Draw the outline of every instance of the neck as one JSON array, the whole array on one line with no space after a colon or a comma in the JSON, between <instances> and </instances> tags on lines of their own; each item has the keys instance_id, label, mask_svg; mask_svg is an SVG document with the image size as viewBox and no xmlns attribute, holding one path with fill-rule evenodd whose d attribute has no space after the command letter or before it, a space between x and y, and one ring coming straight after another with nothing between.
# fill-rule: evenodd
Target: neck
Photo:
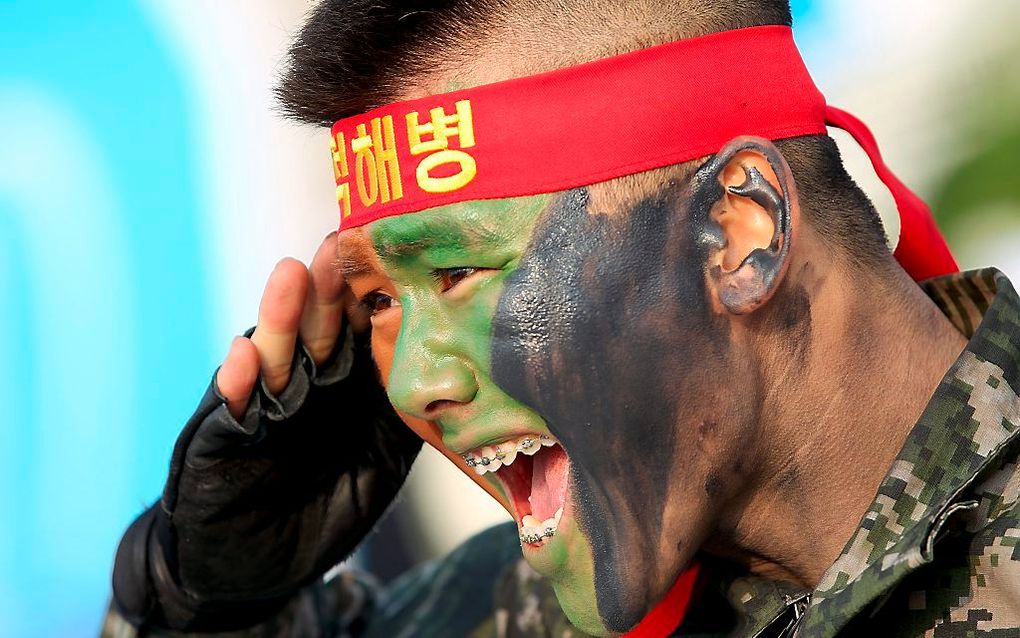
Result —
<instances>
[{"instance_id":1,"label":"neck","mask_svg":"<svg viewBox=\"0 0 1020 638\"><path fill-rule=\"evenodd\" d=\"M757 574L794 581L813 588L841 551L874 498L879 485L942 378L967 342L907 275L892 264L889 275L847 275L836 268L820 274L807 263L791 265L786 297L779 306L788 315L798 305L807 312L798 324L800 332L761 347L761 369L770 371L763 393L760 427L763 444L757 477L720 522L721 541L738 549L735 557Z\"/></svg>"}]
</instances>

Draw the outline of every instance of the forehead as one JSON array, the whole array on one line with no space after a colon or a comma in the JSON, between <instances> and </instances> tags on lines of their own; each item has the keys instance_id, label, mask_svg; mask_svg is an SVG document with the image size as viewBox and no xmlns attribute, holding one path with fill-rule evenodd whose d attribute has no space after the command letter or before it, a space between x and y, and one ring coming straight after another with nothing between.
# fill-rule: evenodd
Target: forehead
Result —
<instances>
[{"instance_id":1,"label":"forehead","mask_svg":"<svg viewBox=\"0 0 1020 638\"><path fill-rule=\"evenodd\" d=\"M530 235L541 212L547 208L553 197L548 195L467 202L384 218L358 228L340 231L339 240L341 270L348 275L411 260L421 255L440 256L447 255L500 253L513 246L522 246Z\"/></svg>"}]
</instances>

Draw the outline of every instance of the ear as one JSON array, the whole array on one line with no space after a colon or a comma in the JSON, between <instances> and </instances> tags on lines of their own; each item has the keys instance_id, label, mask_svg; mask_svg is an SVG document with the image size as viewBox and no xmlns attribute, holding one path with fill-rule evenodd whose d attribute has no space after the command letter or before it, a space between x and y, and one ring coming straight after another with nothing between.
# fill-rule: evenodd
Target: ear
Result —
<instances>
[{"instance_id":1,"label":"ear","mask_svg":"<svg viewBox=\"0 0 1020 638\"><path fill-rule=\"evenodd\" d=\"M795 185L789 167L779 150L769 141L761 138L743 137L732 141L698 173L708 171L702 178L704 184L711 180L720 186L717 197L707 221L718 240L708 254L709 281L719 304L732 314L746 314L765 304L777 290L788 267L794 225L799 223L799 210Z\"/></svg>"}]
</instances>

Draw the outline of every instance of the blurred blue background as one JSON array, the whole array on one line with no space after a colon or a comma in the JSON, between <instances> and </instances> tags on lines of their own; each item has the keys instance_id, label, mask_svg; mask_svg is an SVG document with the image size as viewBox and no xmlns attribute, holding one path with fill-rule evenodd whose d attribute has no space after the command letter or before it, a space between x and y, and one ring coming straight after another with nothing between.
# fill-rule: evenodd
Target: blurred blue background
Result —
<instances>
[{"instance_id":1,"label":"blurred blue background","mask_svg":"<svg viewBox=\"0 0 1020 638\"><path fill-rule=\"evenodd\" d=\"M188 408L215 359L209 324L209 264L196 257L195 247L203 241L199 220L210 212L196 184L194 111L186 65L136 2L110 2L101 13L86 3L32 3L5 5L0 43L0 141L0 379L4 407L0 429L0 623L6 636L95 634L117 531L157 489L175 422Z\"/></svg>"},{"instance_id":2,"label":"blurred blue background","mask_svg":"<svg viewBox=\"0 0 1020 638\"><path fill-rule=\"evenodd\" d=\"M111 560L122 529L159 494L175 435L192 409L233 335L252 323L264 279L279 256L308 257L336 221L324 133L284 123L274 115L269 89L288 40L309 4L302 0L27 2L0 1L0 406L0 637L96 636L107 600ZM795 1L798 38L820 85L833 103L852 109L872 125L893 167L935 205L951 243L965 266L995 264L1020 277L1020 183L1012 174L1020 157L1020 82L1014 60L1018 10L1010 0L983 4L980 16L958 2L852 0L833 2ZM433 531L416 558L426 558L504 515L442 461L427 457L409 485L407 515ZM462 503L473 525L447 531L421 506L423 491L440 480L466 491ZM886 214L894 210L858 151L847 147L848 163Z\"/></svg>"}]
</instances>

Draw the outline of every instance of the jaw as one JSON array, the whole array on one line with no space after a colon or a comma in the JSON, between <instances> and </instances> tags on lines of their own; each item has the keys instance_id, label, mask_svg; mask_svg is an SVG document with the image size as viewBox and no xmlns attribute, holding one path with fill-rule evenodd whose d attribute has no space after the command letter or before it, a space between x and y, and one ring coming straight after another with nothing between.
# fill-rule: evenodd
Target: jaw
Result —
<instances>
[{"instance_id":1,"label":"jaw","mask_svg":"<svg viewBox=\"0 0 1020 638\"><path fill-rule=\"evenodd\" d=\"M660 546L663 536L641 527L646 518L627 507L627 495L592 494L583 480L579 483L576 477L581 468L573 468L560 444L544 446L534 457L487 473L486 477L496 481L506 494L523 537L529 520L544 515L562 503L554 535L533 542L522 537L522 552L528 564L550 584L567 619L585 634L596 636L616 636L636 626L673 582L666 583L661 576L675 556L675 543L666 551ZM616 501L619 509L586 508L594 499ZM659 564L649 565L646 559L651 545L657 546L654 554L668 559ZM562 484L549 475L557 474L556 467L565 473ZM613 551L606 552L606 539L612 539ZM593 520L593 511L600 511L605 515ZM596 552L600 557L599 565L594 564Z\"/></svg>"},{"instance_id":2,"label":"jaw","mask_svg":"<svg viewBox=\"0 0 1020 638\"><path fill-rule=\"evenodd\" d=\"M554 561L562 568L555 571L548 579L556 595L558 603L571 624L584 633L593 636L607 636L616 635L606 628L599 613L595 589L593 556L590 544L578 526L576 518L572 516L561 525L561 535L564 542Z\"/></svg>"},{"instance_id":3,"label":"jaw","mask_svg":"<svg viewBox=\"0 0 1020 638\"><path fill-rule=\"evenodd\" d=\"M672 570L679 571L678 554L686 554L670 532L683 532L685 521L700 518L686 507L666 509L659 517L651 516L626 480L604 481L587 473L584 465L574 466L561 444L549 434L518 433L461 454L461 469L476 479L482 479L505 497L501 500L518 525L524 558L552 587L562 610L573 625L591 636L615 636L636 626L676 580L665 575ZM540 534L546 527L554 527L551 535Z\"/></svg>"},{"instance_id":4,"label":"jaw","mask_svg":"<svg viewBox=\"0 0 1020 638\"><path fill-rule=\"evenodd\" d=\"M593 552L588 537L582 532L575 515L577 504L574 488L575 483L570 459L558 441L545 434L533 433L518 436L470 450L462 455L466 465L463 469L498 486L506 496L509 511L518 525L523 555L529 566L549 582L565 615L574 626L589 635L598 636L615 635L606 628L599 613L595 589Z\"/></svg>"},{"instance_id":5,"label":"jaw","mask_svg":"<svg viewBox=\"0 0 1020 638\"><path fill-rule=\"evenodd\" d=\"M659 555L665 558L659 566L648 565L644 553L636 548L648 543L639 537L640 530L624 524L627 531L618 535L604 528L587 531L584 513L577 502L585 500L581 492L573 491L556 537L556 542L543 551L526 557L530 565L549 582L566 617L578 629L591 636L618 636L634 628L665 594L676 579L662 578L675 556L675 548L668 552L660 550ZM592 537L626 537L621 551L611 553L599 552L600 562L596 568ZM610 526L634 519L633 515L622 513L619 521L601 521L602 525Z\"/></svg>"}]
</instances>

